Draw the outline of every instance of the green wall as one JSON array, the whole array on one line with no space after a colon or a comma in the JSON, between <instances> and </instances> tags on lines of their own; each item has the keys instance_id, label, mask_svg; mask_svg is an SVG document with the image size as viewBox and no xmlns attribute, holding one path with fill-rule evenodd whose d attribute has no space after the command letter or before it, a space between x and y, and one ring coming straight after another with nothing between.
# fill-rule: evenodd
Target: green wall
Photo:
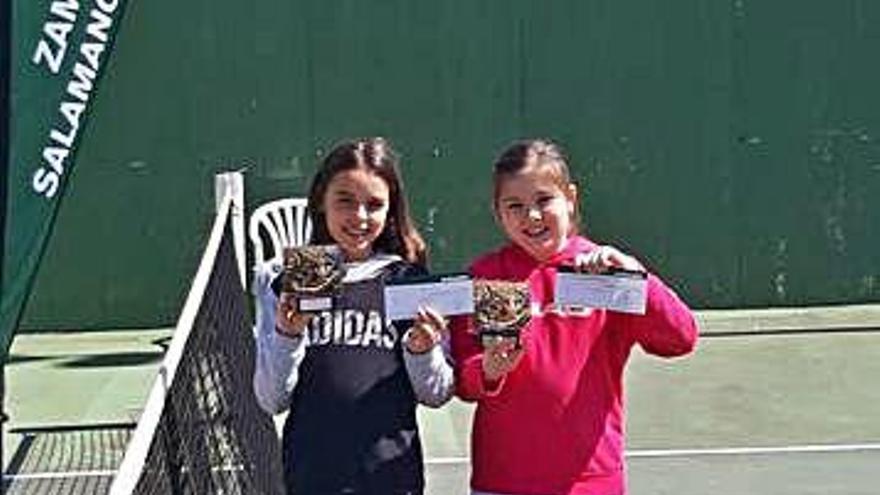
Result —
<instances>
[{"instance_id":1,"label":"green wall","mask_svg":"<svg viewBox=\"0 0 880 495\"><path fill-rule=\"evenodd\" d=\"M214 172L245 167L249 206L281 195L302 195L321 155L341 137L378 134L389 136L404 154L404 173L417 220L430 242L434 268L453 271L500 240L489 210L491 158L513 138L550 135L568 147L581 189L586 232L598 240L618 244L652 265L695 307L746 307L880 301L880 220L880 71L875 62L880 46L880 3L863 0L790 0L771 2L718 0L412 1L262 1L191 0L129 3L80 148L70 187L24 320L26 329L161 326L175 321L210 226Z\"/></svg>"}]
</instances>

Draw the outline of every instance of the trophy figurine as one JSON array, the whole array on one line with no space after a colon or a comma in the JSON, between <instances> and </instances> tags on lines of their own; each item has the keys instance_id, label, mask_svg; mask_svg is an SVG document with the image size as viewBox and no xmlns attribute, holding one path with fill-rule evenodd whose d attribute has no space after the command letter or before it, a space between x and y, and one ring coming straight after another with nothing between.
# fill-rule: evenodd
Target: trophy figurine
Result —
<instances>
[{"instance_id":1,"label":"trophy figurine","mask_svg":"<svg viewBox=\"0 0 880 495\"><path fill-rule=\"evenodd\" d=\"M477 333L484 348L495 346L499 344L505 339L514 339L516 347L520 347L520 334L522 329L529 321L531 317L531 306L528 285L524 283L502 281L476 280L474 284L475 304L475 312L474 316Z\"/></svg>"},{"instance_id":2,"label":"trophy figurine","mask_svg":"<svg viewBox=\"0 0 880 495\"><path fill-rule=\"evenodd\" d=\"M297 302L297 309L301 312L312 312L333 309L335 296L339 293L345 273L345 269L341 253L336 246L310 246L288 247L283 249L283 262L282 291L294 294Z\"/></svg>"}]
</instances>

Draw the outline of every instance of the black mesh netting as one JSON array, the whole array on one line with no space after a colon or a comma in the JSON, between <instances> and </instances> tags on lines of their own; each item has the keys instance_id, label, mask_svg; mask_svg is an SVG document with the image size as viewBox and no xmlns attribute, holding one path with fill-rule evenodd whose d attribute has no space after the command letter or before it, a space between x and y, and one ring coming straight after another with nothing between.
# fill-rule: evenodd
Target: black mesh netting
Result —
<instances>
[{"instance_id":1,"label":"black mesh netting","mask_svg":"<svg viewBox=\"0 0 880 495\"><path fill-rule=\"evenodd\" d=\"M20 436L21 440L7 467L4 485L6 495L45 495L98 494L107 493L116 468L121 461L134 424L103 424L99 425L81 425L18 429L11 432Z\"/></svg>"},{"instance_id":2,"label":"black mesh netting","mask_svg":"<svg viewBox=\"0 0 880 495\"><path fill-rule=\"evenodd\" d=\"M217 254L213 269L179 365L170 387L162 415L134 494L279 494L283 492L278 439L271 416L260 410L251 388L255 353L245 301L234 254L231 232L228 225Z\"/></svg>"}]
</instances>

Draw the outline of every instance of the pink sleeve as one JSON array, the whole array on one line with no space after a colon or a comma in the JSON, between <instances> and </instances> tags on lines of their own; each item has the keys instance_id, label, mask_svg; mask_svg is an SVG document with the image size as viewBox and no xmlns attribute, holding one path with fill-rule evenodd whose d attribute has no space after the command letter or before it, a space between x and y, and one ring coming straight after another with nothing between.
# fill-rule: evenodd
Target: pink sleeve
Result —
<instances>
[{"instance_id":1,"label":"pink sleeve","mask_svg":"<svg viewBox=\"0 0 880 495\"><path fill-rule=\"evenodd\" d=\"M628 331L636 342L649 354L665 357L681 356L689 353L695 348L698 337L698 328L692 312L680 298L656 276L649 274L647 293L647 306L645 315L621 315Z\"/></svg>"},{"instance_id":2,"label":"pink sleeve","mask_svg":"<svg viewBox=\"0 0 880 495\"><path fill-rule=\"evenodd\" d=\"M503 379L496 382L488 383L484 380L483 369L483 354L482 349L472 331L472 317L455 317L451 323L451 343L452 353L455 364L455 379L456 395L461 399L467 401L476 401L486 396L490 396L498 393L503 385Z\"/></svg>"}]
</instances>

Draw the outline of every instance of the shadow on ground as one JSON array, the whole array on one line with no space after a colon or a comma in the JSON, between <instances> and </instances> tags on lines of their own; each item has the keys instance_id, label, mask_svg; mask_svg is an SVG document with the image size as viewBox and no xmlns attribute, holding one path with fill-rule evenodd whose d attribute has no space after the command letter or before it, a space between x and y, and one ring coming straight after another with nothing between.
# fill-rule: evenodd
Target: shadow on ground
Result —
<instances>
[{"instance_id":1,"label":"shadow on ground","mask_svg":"<svg viewBox=\"0 0 880 495\"><path fill-rule=\"evenodd\" d=\"M159 362L163 356L162 352L157 351L155 352L129 352L91 355L69 359L56 366L63 368L115 367L138 366Z\"/></svg>"}]
</instances>

